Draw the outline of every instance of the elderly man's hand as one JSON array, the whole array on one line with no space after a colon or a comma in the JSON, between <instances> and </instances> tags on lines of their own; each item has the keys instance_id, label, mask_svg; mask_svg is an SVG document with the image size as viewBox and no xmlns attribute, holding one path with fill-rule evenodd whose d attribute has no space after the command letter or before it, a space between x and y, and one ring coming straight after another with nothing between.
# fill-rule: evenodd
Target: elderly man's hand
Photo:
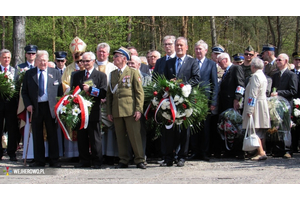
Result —
<instances>
[{"instance_id":1,"label":"elderly man's hand","mask_svg":"<svg viewBox=\"0 0 300 200\"><path fill-rule=\"evenodd\" d=\"M134 117L136 122L137 121L140 119L141 115L141 113L137 111L136 111L133 117Z\"/></svg>"}]
</instances>

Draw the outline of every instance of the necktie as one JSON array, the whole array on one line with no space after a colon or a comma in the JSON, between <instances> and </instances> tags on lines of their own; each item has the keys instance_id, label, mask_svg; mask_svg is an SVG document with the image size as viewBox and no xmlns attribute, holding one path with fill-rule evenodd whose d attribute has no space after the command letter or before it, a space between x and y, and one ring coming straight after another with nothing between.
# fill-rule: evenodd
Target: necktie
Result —
<instances>
[{"instance_id":1,"label":"necktie","mask_svg":"<svg viewBox=\"0 0 300 200\"><path fill-rule=\"evenodd\" d=\"M166 56L166 61L169 60L170 57L168 56Z\"/></svg>"},{"instance_id":2,"label":"necktie","mask_svg":"<svg viewBox=\"0 0 300 200\"><path fill-rule=\"evenodd\" d=\"M177 64L176 74L178 74L179 71L181 67L182 63L181 62L181 58L179 58Z\"/></svg>"},{"instance_id":3,"label":"necktie","mask_svg":"<svg viewBox=\"0 0 300 200\"><path fill-rule=\"evenodd\" d=\"M86 75L86 79L88 79L90 74L89 73L87 70Z\"/></svg>"},{"instance_id":4,"label":"necktie","mask_svg":"<svg viewBox=\"0 0 300 200\"><path fill-rule=\"evenodd\" d=\"M34 66L30 65L30 69L34 68L32 67Z\"/></svg>"},{"instance_id":5,"label":"necktie","mask_svg":"<svg viewBox=\"0 0 300 200\"><path fill-rule=\"evenodd\" d=\"M201 60L198 61L199 69L201 69L202 65L202 64Z\"/></svg>"},{"instance_id":6,"label":"necktie","mask_svg":"<svg viewBox=\"0 0 300 200\"><path fill-rule=\"evenodd\" d=\"M59 70L61 71L61 76L63 74L63 70Z\"/></svg>"},{"instance_id":7,"label":"necktie","mask_svg":"<svg viewBox=\"0 0 300 200\"><path fill-rule=\"evenodd\" d=\"M7 67L4 67L4 71L6 74L7 70Z\"/></svg>"},{"instance_id":8,"label":"necktie","mask_svg":"<svg viewBox=\"0 0 300 200\"><path fill-rule=\"evenodd\" d=\"M118 76L120 79L122 72L120 69L118 72Z\"/></svg>"},{"instance_id":9,"label":"necktie","mask_svg":"<svg viewBox=\"0 0 300 200\"><path fill-rule=\"evenodd\" d=\"M222 81L224 79L227 72L227 70L225 70L223 76L222 77Z\"/></svg>"},{"instance_id":10,"label":"necktie","mask_svg":"<svg viewBox=\"0 0 300 200\"><path fill-rule=\"evenodd\" d=\"M43 71L45 70L40 70L39 83L39 95L40 97L43 96L44 92L44 78Z\"/></svg>"}]
</instances>

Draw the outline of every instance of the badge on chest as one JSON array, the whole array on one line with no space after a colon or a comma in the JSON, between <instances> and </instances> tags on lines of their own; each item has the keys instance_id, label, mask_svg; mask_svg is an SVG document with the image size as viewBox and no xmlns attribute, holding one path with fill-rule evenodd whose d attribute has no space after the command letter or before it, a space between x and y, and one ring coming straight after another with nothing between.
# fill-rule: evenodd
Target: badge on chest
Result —
<instances>
[{"instance_id":1,"label":"badge on chest","mask_svg":"<svg viewBox=\"0 0 300 200\"><path fill-rule=\"evenodd\" d=\"M131 87L130 78L130 76L124 76L122 80L122 85L125 87Z\"/></svg>"}]
</instances>

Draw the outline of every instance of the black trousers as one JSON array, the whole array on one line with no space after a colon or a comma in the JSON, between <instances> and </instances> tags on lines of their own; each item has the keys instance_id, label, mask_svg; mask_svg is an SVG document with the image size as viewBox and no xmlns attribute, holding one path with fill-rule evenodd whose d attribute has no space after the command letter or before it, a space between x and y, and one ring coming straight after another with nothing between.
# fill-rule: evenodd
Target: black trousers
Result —
<instances>
[{"instance_id":1,"label":"black trousers","mask_svg":"<svg viewBox=\"0 0 300 200\"><path fill-rule=\"evenodd\" d=\"M165 155L163 155L165 159L165 162L170 162L174 160L175 155L178 156L178 160L181 159L185 160L188 152L189 141L190 133L190 128L186 129L182 126L179 130L175 129L166 129L161 133L164 134L164 140L161 141L164 142L165 151Z\"/></svg>"},{"instance_id":2,"label":"black trousers","mask_svg":"<svg viewBox=\"0 0 300 200\"><path fill-rule=\"evenodd\" d=\"M82 129L77 131L77 134L78 146L80 163L87 164L91 164L91 160L94 165L102 165L103 160L102 151L102 143L101 138L100 123L97 121L92 121L90 120L86 129ZM90 155L89 148L90 146L91 148L91 153Z\"/></svg>"},{"instance_id":3,"label":"black trousers","mask_svg":"<svg viewBox=\"0 0 300 200\"><path fill-rule=\"evenodd\" d=\"M17 114L17 103L16 101L16 105L10 105L14 102L2 101L0 103L0 137L0 159L3 155L2 142L2 132L5 126L8 133L8 137L7 154L11 157L15 157L18 143L18 139L20 134L19 130ZM12 101L14 100L13 98ZM5 125L4 123L5 120Z\"/></svg>"},{"instance_id":4,"label":"black trousers","mask_svg":"<svg viewBox=\"0 0 300 200\"><path fill-rule=\"evenodd\" d=\"M34 147L34 158L35 162L36 162L43 165L45 164L45 149L44 144L43 125L45 124L47 135L47 139L49 147L48 151L49 153L49 163L52 164L56 163L58 161L59 157L58 137L57 136L57 125L55 121L55 118L52 118L48 102L41 102L43 103L38 103L38 115L37 117L33 117L32 122L33 143Z\"/></svg>"}]
</instances>

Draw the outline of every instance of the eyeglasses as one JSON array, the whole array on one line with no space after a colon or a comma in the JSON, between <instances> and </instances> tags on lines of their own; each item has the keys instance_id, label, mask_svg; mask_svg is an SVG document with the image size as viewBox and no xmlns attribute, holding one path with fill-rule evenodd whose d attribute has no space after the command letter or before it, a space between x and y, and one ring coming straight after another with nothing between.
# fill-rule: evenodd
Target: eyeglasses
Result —
<instances>
[{"instance_id":1,"label":"eyeglasses","mask_svg":"<svg viewBox=\"0 0 300 200\"><path fill-rule=\"evenodd\" d=\"M88 63L92 60L81 60L83 64L84 63Z\"/></svg>"},{"instance_id":2,"label":"eyeglasses","mask_svg":"<svg viewBox=\"0 0 300 200\"><path fill-rule=\"evenodd\" d=\"M164 43L164 46L168 46L169 45L170 46L174 44L172 43Z\"/></svg>"},{"instance_id":3,"label":"eyeglasses","mask_svg":"<svg viewBox=\"0 0 300 200\"><path fill-rule=\"evenodd\" d=\"M26 53L30 55L35 55L37 53Z\"/></svg>"},{"instance_id":4,"label":"eyeglasses","mask_svg":"<svg viewBox=\"0 0 300 200\"><path fill-rule=\"evenodd\" d=\"M221 63L222 60L226 58L222 58L222 59L217 62L220 63Z\"/></svg>"},{"instance_id":5,"label":"eyeglasses","mask_svg":"<svg viewBox=\"0 0 300 200\"><path fill-rule=\"evenodd\" d=\"M56 62L64 62L66 60L56 60Z\"/></svg>"},{"instance_id":6,"label":"eyeglasses","mask_svg":"<svg viewBox=\"0 0 300 200\"><path fill-rule=\"evenodd\" d=\"M284 61L281 59L276 59L277 63L278 62Z\"/></svg>"},{"instance_id":7,"label":"eyeglasses","mask_svg":"<svg viewBox=\"0 0 300 200\"><path fill-rule=\"evenodd\" d=\"M82 61L83 60L74 61L78 64L82 62Z\"/></svg>"},{"instance_id":8,"label":"eyeglasses","mask_svg":"<svg viewBox=\"0 0 300 200\"><path fill-rule=\"evenodd\" d=\"M123 55L116 55L116 53L113 57L113 58L124 57Z\"/></svg>"},{"instance_id":9,"label":"eyeglasses","mask_svg":"<svg viewBox=\"0 0 300 200\"><path fill-rule=\"evenodd\" d=\"M243 54L246 56L253 56L255 54L245 53Z\"/></svg>"}]
</instances>

